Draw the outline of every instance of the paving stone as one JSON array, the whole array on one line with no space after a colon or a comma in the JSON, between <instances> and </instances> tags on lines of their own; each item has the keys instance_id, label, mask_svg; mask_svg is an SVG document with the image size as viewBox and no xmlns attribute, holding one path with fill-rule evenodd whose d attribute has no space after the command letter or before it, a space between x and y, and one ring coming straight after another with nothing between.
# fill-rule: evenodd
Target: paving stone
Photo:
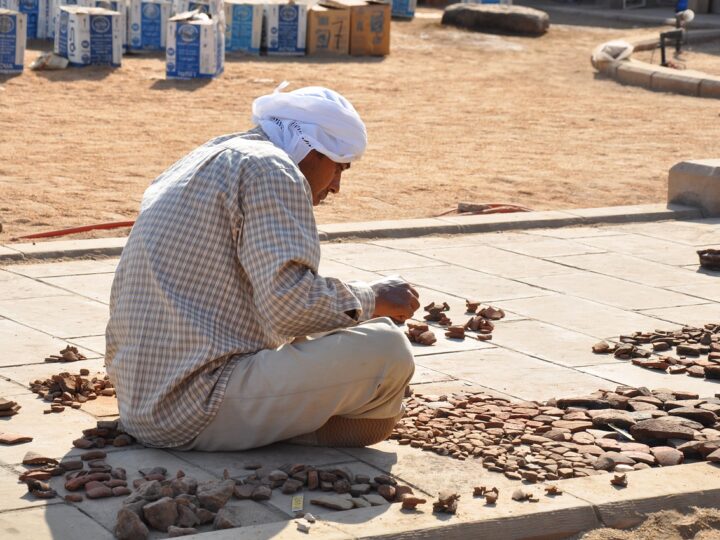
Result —
<instances>
[{"instance_id":1,"label":"paving stone","mask_svg":"<svg viewBox=\"0 0 720 540\"><path fill-rule=\"evenodd\" d=\"M68 341L68 342L81 348L98 354L104 357L105 351L105 336L103 333L102 335L82 337L83 338L74 338Z\"/></svg>"},{"instance_id":2,"label":"paving stone","mask_svg":"<svg viewBox=\"0 0 720 540\"><path fill-rule=\"evenodd\" d=\"M533 257L519 254L489 246L479 246L471 248L454 246L452 247L428 249L414 252L431 258L440 261L505 278L517 278L531 276L538 276L564 274L571 272L567 267Z\"/></svg>"},{"instance_id":3,"label":"paving stone","mask_svg":"<svg viewBox=\"0 0 720 540\"><path fill-rule=\"evenodd\" d=\"M665 240L686 244L690 246L699 246L720 244L720 230L717 226L720 220L715 219L689 220L666 222L635 223L620 226L615 229L625 232L630 232Z\"/></svg>"},{"instance_id":4,"label":"paving stone","mask_svg":"<svg viewBox=\"0 0 720 540\"><path fill-rule=\"evenodd\" d=\"M495 303L509 299L546 296L549 292L520 283L468 269L446 265L437 267L410 269L402 272L403 277L412 283L438 290L440 294L445 293L463 298L480 298L485 302Z\"/></svg>"},{"instance_id":5,"label":"paving stone","mask_svg":"<svg viewBox=\"0 0 720 540\"><path fill-rule=\"evenodd\" d=\"M670 308L645 310L638 312L674 324L675 326L682 325L700 326L717 319L718 308L717 303L704 303L692 306L683 306ZM658 328L665 329L661 326L646 326L644 328ZM659 321L658 325L664 324ZM636 326L633 328L643 328Z\"/></svg>"},{"instance_id":6,"label":"paving stone","mask_svg":"<svg viewBox=\"0 0 720 540\"><path fill-rule=\"evenodd\" d=\"M702 283L700 284L696 284L668 287L668 289L679 293L700 298L706 301L710 300L714 302L720 302L720 293L716 283Z\"/></svg>"},{"instance_id":7,"label":"paving stone","mask_svg":"<svg viewBox=\"0 0 720 540\"><path fill-rule=\"evenodd\" d=\"M578 268L622 279L646 286L658 287L675 286L702 283L710 283L712 279L708 276L687 271L686 269L674 267L649 261L628 255L616 254L611 257L603 255L587 255L567 257L563 258L563 263Z\"/></svg>"},{"instance_id":8,"label":"paving stone","mask_svg":"<svg viewBox=\"0 0 720 540\"><path fill-rule=\"evenodd\" d=\"M322 245L322 257L367 271L397 270L442 265L439 261L429 257L365 243L331 243Z\"/></svg>"},{"instance_id":9,"label":"paving stone","mask_svg":"<svg viewBox=\"0 0 720 540\"><path fill-rule=\"evenodd\" d=\"M618 308L583 299L571 297L559 294L544 297L513 300L506 300L502 302L503 309L509 310L526 317L539 320L543 322L589 335L600 339L623 334L628 328L671 329L676 328L677 324L664 323L656 319Z\"/></svg>"},{"instance_id":10,"label":"paving stone","mask_svg":"<svg viewBox=\"0 0 720 540\"><path fill-rule=\"evenodd\" d=\"M598 225L589 227L575 226L570 226L548 229L535 229L527 230L525 234L562 239L577 239L583 241L579 239L607 236L613 236L619 233L612 227Z\"/></svg>"},{"instance_id":11,"label":"paving stone","mask_svg":"<svg viewBox=\"0 0 720 540\"><path fill-rule=\"evenodd\" d=\"M453 354L428 356L421 359L423 365L443 372L456 378L470 381L516 397L529 400L544 399L558 394L558 381L562 380L563 387L569 389L574 393L581 392L589 393L607 385L605 380L576 371L567 369L523 354L499 348L477 351L458 352Z\"/></svg>"},{"instance_id":12,"label":"paving stone","mask_svg":"<svg viewBox=\"0 0 720 540\"><path fill-rule=\"evenodd\" d=\"M30 538L34 540L50 540L84 538L98 540L113 540L113 535L107 530L73 506L62 504L53 504L46 507L0 513L0 529L2 533L3 540L24 540Z\"/></svg>"},{"instance_id":13,"label":"paving stone","mask_svg":"<svg viewBox=\"0 0 720 540\"><path fill-rule=\"evenodd\" d=\"M62 503L62 499L58 497L51 499L40 499L28 493L27 486L23 483L18 482L18 476L5 469L0 468L0 512L4 512L11 510L50 505ZM0 531L4 530L0 527Z\"/></svg>"},{"instance_id":14,"label":"paving stone","mask_svg":"<svg viewBox=\"0 0 720 540\"><path fill-rule=\"evenodd\" d=\"M492 343L498 346L506 347L528 355L540 358L569 367L578 366L595 365L619 362L611 355L599 355L591 352L587 344L595 338L540 321L526 320L519 320L496 326L493 335Z\"/></svg>"},{"instance_id":15,"label":"paving stone","mask_svg":"<svg viewBox=\"0 0 720 540\"><path fill-rule=\"evenodd\" d=\"M650 309L688 305L701 304L702 300L685 295L631 282L613 277L594 274L587 272L576 272L560 276L552 276L525 278L521 280L529 284L623 309Z\"/></svg>"},{"instance_id":16,"label":"paving stone","mask_svg":"<svg viewBox=\"0 0 720 540\"><path fill-rule=\"evenodd\" d=\"M697 262L697 255L694 249L688 249L688 246L665 240L631 233L614 236L606 236L582 239L584 244L610 252L620 253L659 263L676 266L690 265Z\"/></svg>"},{"instance_id":17,"label":"paving stone","mask_svg":"<svg viewBox=\"0 0 720 540\"><path fill-rule=\"evenodd\" d=\"M16 300L47 297L53 297L73 294L69 292L39 281L35 279L12 274L9 276L5 273L5 278L0 281L0 297L4 300Z\"/></svg>"},{"instance_id":18,"label":"paving stone","mask_svg":"<svg viewBox=\"0 0 720 540\"><path fill-rule=\"evenodd\" d=\"M80 260L31 264L14 264L3 268L15 274L37 278L91 274L114 272L120 259L118 258L105 258L94 260Z\"/></svg>"},{"instance_id":19,"label":"paving stone","mask_svg":"<svg viewBox=\"0 0 720 540\"><path fill-rule=\"evenodd\" d=\"M108 307L101 303L76 296L53 296L48 297L24 299L20 300L0 300L0 315L14 320L20 323L63 339L82 336L95 335L104 333L108 317Z\"/></svg>"},{"instance_id":20,"label":"paving stone","mask_svg":"<svg viewBox=\"0 0 720 540\"><path fill-rule=\"evenodd\" d=\"M447 247L451 241L453 246L467 246L494 245L500 241L506 242L517 241L523 242L533 238L528 235L529 231L515 232L504 231L500 232L479 233L458 235L437 235L403 238L371 240L370 244L402 250L413 251Z\"/></svg>"},{"instance_id":21,"label":"paving stone","mask_svg":"<svg viewBox=\"0 0 720 540\"><path fill-rule=\"evenodd\" d=\"M549 238L539 238L535 237L526 241L522 241L504 242L502 238L491 245L504 250L537 258L548 259L559 257L592 253L601 253L608 250L595 247L583 241L575 241L567 239ZM556 262L562 263L561 259Z\"/></svg>"},{"instance_id":22,"label":"paving stone","mask_svg":"<svg viewBox=\"0 0 720 540\"><path fill-rule=\"evenodd\" d=\"M98 274L75 275L58 277L40 278L43 282L49 284L77 295L90 298L109 305L111 288L114 277L114 273L100 273Z\"/></svg>"},{"instance_id":23,"label":"paving stone","mask_svg":"<svg viewBox=\"0 0 720 540\"><path fill-rule=\"evenodd\" d=\"M0 368L6 366L14 366L26 364L45 364L44 359L50 354L56 354L67 345L66 341L51 336L46 333L28 327L11 320L3 319L0 322L0 341L3 345L3 353L0 357ZM87 349L81 348L80 352L89 358L100 356Z\"/></svg>"}]
</instances>

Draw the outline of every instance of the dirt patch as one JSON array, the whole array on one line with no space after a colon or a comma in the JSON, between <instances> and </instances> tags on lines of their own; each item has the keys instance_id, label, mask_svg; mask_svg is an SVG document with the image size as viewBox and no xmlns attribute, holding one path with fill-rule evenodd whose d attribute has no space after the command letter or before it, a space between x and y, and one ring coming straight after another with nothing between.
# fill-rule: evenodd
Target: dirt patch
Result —
<instances>
[{"instance_id":1,"label":"dirt patch","mask_svg":"<svg viewBox=\"0 0 720 540\"><path fill-rule=\"evenodd\" d=\"M367 155L345 175L342 193L318 209L319 223L435 216L462 201L515 203L539 209L601 206L665 201L667 170L681 159L714 157L717 151L716 128L718 108L712 101L627 87L596 76L588 61L591 50L600 42L649 31L556 25L542 38L506 37L442 28L436 18L419 17L411 22L393 22L391 55L384 59L354 58L335 60L229 57L225 74L216 81L165 81L163 55L125 56L122 68L113 71L91 68L42 73L27 71L20 76L0 79L0 221L3 225L0 244L24 233L135 218L143 191L154 177L190 150L217 135L250 129L250 104L255 97L270 92L282 80L290 80L294 88L312 84L331 86L349 97L367 122L370 140ZM26 53L26 65L50 45L34 41ZM117 236L127 229L103 234ZM420 14L440 13L424 8Z\"/></svg>"},{"instance_id":2,"label":"dirt patch","mask_svg":"<svg viewBox=\"0 0 720 540\"><path fill-rule=\"evenodd\" d=\"M620 530L608 528L594 530L577 537L580 540L698 540L720 540L720 510L712 508L692 508L691 512L685 515L675 510L658 512L648 515L646 520L639 526L630 530Z\"/></svg>"}]
</instances>

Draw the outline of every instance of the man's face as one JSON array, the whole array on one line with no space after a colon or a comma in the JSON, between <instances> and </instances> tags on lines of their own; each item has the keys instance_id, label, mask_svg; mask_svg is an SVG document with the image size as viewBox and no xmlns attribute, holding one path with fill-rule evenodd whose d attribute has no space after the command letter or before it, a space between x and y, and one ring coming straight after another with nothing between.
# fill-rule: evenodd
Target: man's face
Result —
<instances>
[{"instance_id":1,"label":"man's face","mask_svg":"<svg viewBox=\"0 0 720 540\"><path fill-rule=\"evenodd\" d=\"M326 198L329 193L338 193L340 189L340 182L342 173L351 166L349 163L337 163L313 149L299 164L300 169L310 185L312 193L313 205L317 206Z\"/></svg>"}]
</instances>

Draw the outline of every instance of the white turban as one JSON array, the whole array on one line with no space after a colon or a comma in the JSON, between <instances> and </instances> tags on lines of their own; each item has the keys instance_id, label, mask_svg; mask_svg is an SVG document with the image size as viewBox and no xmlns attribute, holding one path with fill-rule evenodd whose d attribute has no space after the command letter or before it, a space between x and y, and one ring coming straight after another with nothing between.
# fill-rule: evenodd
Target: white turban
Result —
<instances>
[{"instance_id":1,"label":"white turban","mask_svg":"<svg viewBox=\"0 0 720 540\"><path fill-rule=\"evenodd\" d=\"M252 105L252 121L260 126L274 144L285 151L297 165L313 149L338 163L348 163L361 157L367 145L367 135L365 126L351 103L335 91L321 87L308 87L285 93L279 91L287 85L283 83L271 94L257 98Z\"/></svg>"}]
</instances>

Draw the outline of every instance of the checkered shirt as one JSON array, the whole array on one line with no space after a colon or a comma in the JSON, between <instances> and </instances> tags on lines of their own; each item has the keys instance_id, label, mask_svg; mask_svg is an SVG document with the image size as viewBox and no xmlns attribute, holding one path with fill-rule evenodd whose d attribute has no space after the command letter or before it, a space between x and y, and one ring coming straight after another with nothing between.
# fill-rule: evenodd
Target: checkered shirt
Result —
<instances>
[{"instance_id":1,"label":"checkered shirt","mask_svg":"<svg viewBox=\"0 0 720 540\"><path fill-rule=\"evenodd\" d=\"M123 428L148 446L175 447L190 442L212 420L222 400L233 367L246 356L264 349L274 349L298 337L350 326L373 315L374 295L369 285L318 276L320 245L313 213L310 186L290 157L271 143L259 127L248 132L219 137L199 147L161 174L145 192L140 213L121 256L112 288L106 339L106 369L116 388Z\"/></svg>"}]
</instances>

